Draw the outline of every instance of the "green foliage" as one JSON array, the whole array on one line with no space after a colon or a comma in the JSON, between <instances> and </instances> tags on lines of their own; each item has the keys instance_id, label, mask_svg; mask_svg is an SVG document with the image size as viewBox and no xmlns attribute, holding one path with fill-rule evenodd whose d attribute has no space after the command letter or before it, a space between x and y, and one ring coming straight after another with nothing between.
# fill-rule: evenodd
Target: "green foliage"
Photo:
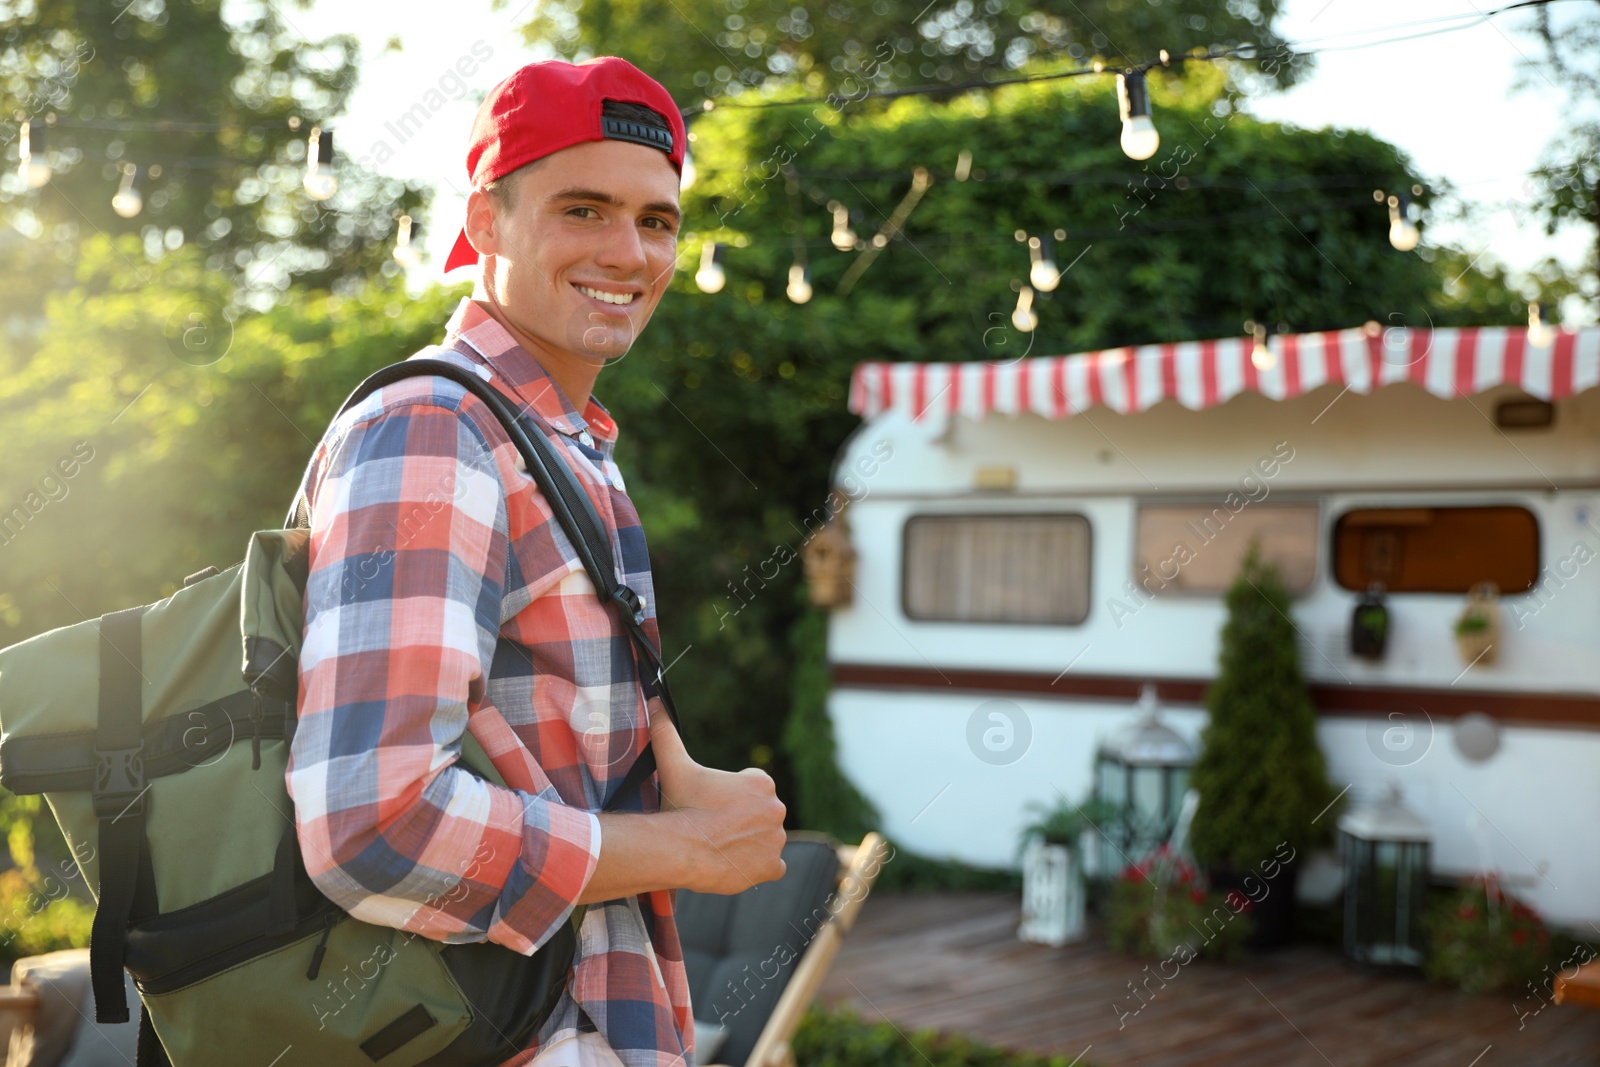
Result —
<instances>
[{"instance_id":1,"label":"green foliage","mask_svg":"<svg viewBox=\"0 0 1600 1067\"><path fill-rule=\"evenodd\" d=\"M1129 865L1109 887L1104 904L1106 931L1111 947L1143 956L1170 958L1185 964L1197 955L1229 961L1243 958L1252 928L1252 902L1237 890L1226 893L1209 890L1195 866L1181 856L1174 857L1164 845L1136 865Z\"/></svg>"},{"instance_id":2,"label":"green foliage","mask_svg":"<svg viewBox=\"0 0 1600 1067\"><path fill-rule=\"evenodd\" d=\"M1463 636L1485 632L1490 628L1491 622L1489 616L1479 613L1467 613L1457 619L1454 625L1454 633L1459 636Z\"/></svg>"},{"instance_id":3,"label":"green foliage","mask_svg":"<svg viewBox=\"0 0 1600 1067\"><path fill-rule=\"evenodd\" d=\"M907 1034L890 1022L867 1022L851 1009L833 1010L814 1005L803 1018L791 1043L796 1061L810 1067L1070 1067L1066 1055L1047 1057L995 1048L958 1035L942 1035L928 1028ZM1091 1067L1087 1061L1073 1061L1075 1067Z\"/></svg>"},{"instance_id":4,"label":"green foliage","mask_svg":"<svg viewBox=\"0 0 1600 1067\"><path fill-rule=\"evenodd\" d=\"M537 6L526 33L530 43L548 45L567 58L611 53L631 60L662 81L681 103L736 94L749 88L799 82L813 92L855 93L862 84L874 87L962 83L1015 75L1016 69L1037 57L1082 65L1096 58L1115 68L1153 61L1162 47L1177 55L1254 43L1264 52L1282 43L1271 28L1282 5L1278 0L1224 6L1202 0L1171 0L1161 4L1108 2L1078 4L1068 0L950 0L927 5L915 0L794 5L791 0L723 0L694 8L692 16L668 0L557 0ZM1286 85L1293 79L1285 66L1272 75ZM1245 61L1239 66L1259 70L1259 61Z\"/></svg>"},{"instance_id":5,"label":"green foliage","mask_svg":"<svg viewBox=\"0 0 1600 1067\"><path fill-rule=\"evenodd\" d=\"M1112 803L1093 797L1087 798L1080 804L1073 804L1062 795L1051 807L1034 803L1029 805L1029 810L1036 813L1037 818L1023 829L1018 851L1025 849L1034 839L1047 844L1063 845L1078 850L1083 833L1114 822L1121 816L1121 809Z\"/></svg>"},{"instance_id":6,"label":"green foliage","mask_svg":"<svg viewBox=\"0 0 1600 1067\"><path fill-rule=\"evenodd\" d=\"M94 911L86 888L51 817L44 813L41 797L0 794L0 824L5 826L11 867L0 874L0 966L18 958L66 948L87 946ZM35 826L43 835L42 842L35 839Z\"/></svg>"},{"instance_id":7,"label":"green foliage","mask_svg":"<svg viewBox=\"0 0 1600 1067\"><path fill-rule=\"evenodd\" d=\"M1525 984L1541 977L1545 967L1554 963L1550 935L1536 911L1504 891L1492 875L1471 881L1450 894L1433 899L1426 920L1430 947L1424 971L1431 980L1459 988L1466 993L1484 993L1506 989L1522 990Z\"/></svg>"},{"instance_id":8,"label":"green foliage","mask_svg":"<svg viewBox=\"0 0 1600 1067\"><path fill-rule=\"evenodd\" d=\"M830 681L826 653L827 613L814 609L803 614L793 628L794 663L791 679L791 709L784 730L784 745L793 771L793 792L799 827L829 833L841 841L857 842L880 822L874 807L838 769L832 724L825 707Z\"/></svg>"},{"instance_id":9,"label":"green foliage","mask_svg":"<svg viewBox=\"0 0 1600 1067\"><path fill-rule=\"evenodd\" d=\"M980 867L949 859L938 859L917 854L896 846L889 862L885 863L875 883L874 891L878 893L907 892L1018 892L1021 888L1021 877L1018 871L1005 869Z\"/></svg>"},{"instance_id":10,"label":"green foliage","mask_svg":"<svg viewBox=\"0 0 1600 1067\"><path fill-rule=\"evenodd\" d=\"M1288 594L1276 569L1262 561L1257 544L1252 546L1226 596L1227 620L1222 630L1219 675L1204 697L1210 718L1201 735L1202 749L1190 778L1201 799L1192 830L1192 849L1203 865L1245 872L1273 856L1285 841L1299 854L1325 840L1331 820L1314 822L1334 798L1315 733L1315 714L1301 670Z\"/></svg>"}]
</instances>

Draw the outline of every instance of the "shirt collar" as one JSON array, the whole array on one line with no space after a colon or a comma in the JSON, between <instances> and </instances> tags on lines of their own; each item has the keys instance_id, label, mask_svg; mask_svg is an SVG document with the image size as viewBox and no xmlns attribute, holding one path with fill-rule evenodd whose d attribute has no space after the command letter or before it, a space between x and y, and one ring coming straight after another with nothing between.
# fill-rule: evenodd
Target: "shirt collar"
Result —
<instances>
[{"instance_id":1,"label":"shirt collar","mask_svg":"<svg viewBox=\"0 0 1600 1067\"><path fill-rule=\"evenodd\" d=\"M538 361L517 342L497 319L470 297L464 297L447 323L443 345L450 348L457 338L470 346L503 378L519 398L540 417L565 434L576 436L586 432L608 444L614 444L617 434L616 424L603 405L592 397L581 415Z\"/></svg>"}]
</instances>

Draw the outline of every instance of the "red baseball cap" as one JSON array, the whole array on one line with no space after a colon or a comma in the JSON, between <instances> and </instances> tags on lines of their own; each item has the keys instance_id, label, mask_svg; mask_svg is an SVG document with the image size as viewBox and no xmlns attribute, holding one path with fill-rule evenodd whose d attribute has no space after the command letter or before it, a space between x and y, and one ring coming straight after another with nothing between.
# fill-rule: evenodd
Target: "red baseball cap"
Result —
<instances>
[{"instance_id":1,"label":"red baseball cap","mask_svg":"<svg viewBox=\"0 0 1600 1067\"><path fill-rule=\"evenodd\" d=\"M614 57L599 57L576 64L560 61L544 61L527 64L490 91L476 115L466 160L469 177L475 187L499 178L531 162L580 143L616 138L661 149L680 175L686 142L685 127L680 111L665 88L627 61ZM663 115L670 131L602 115L605 101L644 105ZM444 266L445 272L477 262L479 256L462 229Z\"/></svg>"}]
</instances>

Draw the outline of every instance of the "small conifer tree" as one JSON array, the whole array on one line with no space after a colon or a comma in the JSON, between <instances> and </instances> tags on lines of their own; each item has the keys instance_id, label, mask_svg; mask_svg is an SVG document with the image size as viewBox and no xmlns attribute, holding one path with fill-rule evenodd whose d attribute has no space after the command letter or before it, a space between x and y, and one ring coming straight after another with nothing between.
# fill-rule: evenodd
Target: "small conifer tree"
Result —
<instances>
[{"instance_id":1,"label":"small conifer tree","mask_svg":"<svg viewBox=\"0 0 1600 1067\"><path fill-rule=\"evenodd\" d=\"M1204 698L1210 719L1201 736L1202 749L1190 778L1201 799L1192 828L1191 846L1198 861L1212 869L1245 873L1271 859L1284 841L1299 852L1327 840L1332 814L1321 814L1334 797L1316 736L1316 716L1300 666L1288 593L1276 568L1262 561L1258 545L1252 545L1226 598L1228 616L1221 635L1219 674Z\"/></svg>"}]
</instances>

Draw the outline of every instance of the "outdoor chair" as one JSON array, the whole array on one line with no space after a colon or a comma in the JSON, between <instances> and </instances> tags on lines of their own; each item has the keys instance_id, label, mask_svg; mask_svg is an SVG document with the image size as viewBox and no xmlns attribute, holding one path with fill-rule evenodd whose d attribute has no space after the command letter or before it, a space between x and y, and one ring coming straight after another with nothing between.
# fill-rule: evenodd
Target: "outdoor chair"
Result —
<instances>
[{"instance_id":1,"label":"outdoor chair","mask_svg":"<svg viewBox=\"0 0 1600 1067\"><path fill-rule=\"evenodd\" d=\"M679 891L676 911L695 1015L697 1063L736 1067L792 1067L795 1061L789 1043L839 950L885 860L888 844L877 833L869 833L859 846L841 846L829 836L811 833L791 833L782 853L787 868L783 878L728 896Z\"/></svg>"}]
</instances>

